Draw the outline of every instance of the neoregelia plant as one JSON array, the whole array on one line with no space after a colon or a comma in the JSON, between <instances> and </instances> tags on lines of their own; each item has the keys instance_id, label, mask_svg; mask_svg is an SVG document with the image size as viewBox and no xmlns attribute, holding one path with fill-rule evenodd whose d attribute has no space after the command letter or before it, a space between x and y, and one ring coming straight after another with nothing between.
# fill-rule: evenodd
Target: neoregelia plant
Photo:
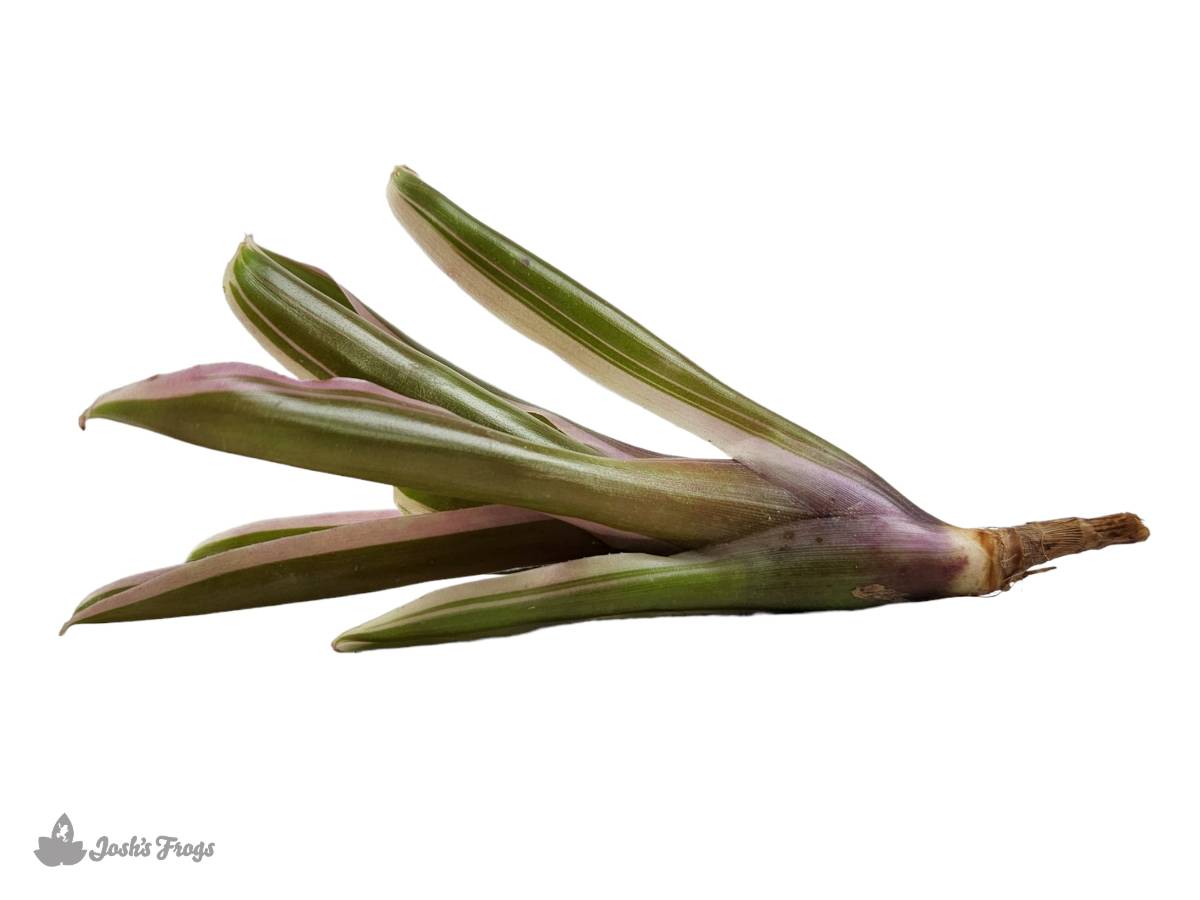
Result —
<instances>
[{"instance_id":1,"label":"neoregelia plant","mask_svg":"<svg viewBox=\"0 0 1200 900\"><path fill-rule=\"evenodd\" d=\"M181 564L124 578L88 595L66 625L199 614L359 593L453 576L510 573L440 590L344 633L333 644L338 651L416 645L519 633L550 625L611 617L861 609L885 603L998 592L1061 555L1146 539L1149 533L1135 514L1060 519L1005 528L957 528L928 515L851 455L731 389L586 288L474 218L401 166L390 177L388 196L395 215L431 258L468 293L501 319L608 387L711 442L731 459L671 458L615 440L486 384L410 339L322 271L244 241L226 270L226 299L248 330L296 379L242 364L207 365L149 379L102 395L81 417L114 419L214 449L392 485L397 510L327 514L254 523L207 539Z\"/></svg>"}]
</instances>

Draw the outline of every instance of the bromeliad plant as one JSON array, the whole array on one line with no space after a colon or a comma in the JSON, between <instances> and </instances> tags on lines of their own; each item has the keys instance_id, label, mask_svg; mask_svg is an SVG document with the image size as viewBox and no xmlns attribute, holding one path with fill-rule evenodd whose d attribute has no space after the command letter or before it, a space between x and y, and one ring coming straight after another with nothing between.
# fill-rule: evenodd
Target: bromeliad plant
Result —
<instances>
[{"instance_id":1,"label":"bromeliad plant","mask_svg":"<svg viewBox=\"0 0 1200 900\"><path fill-rule=\"evenodd\" d=\"M224 291L237 318L296 379L244 364L214 364L150 378L100 396L79 420L113 419L214 449L393 486L396 509L326 514L253 523L206 539L182 564L126 577L85 597L66 625L182 616L353 594L443 578L501 572L501 576L442 589L341 634L333 644L341 651L416 645L515 634L551 625L613 617L861 609L887 603L999 592L1063 555L1146 539L1149 533L1135 514L1060 519L1004 528L958 528L927 514L854 457L728 387L591 291L477 220L402 166L390 178L388 196L395 215L431 258L468 293L501 319L611 389L710 441L731 459L671 458L615 440L483 382L409 338L324 272L244 240L227 268Z\"/></svg>"}]
</instances>

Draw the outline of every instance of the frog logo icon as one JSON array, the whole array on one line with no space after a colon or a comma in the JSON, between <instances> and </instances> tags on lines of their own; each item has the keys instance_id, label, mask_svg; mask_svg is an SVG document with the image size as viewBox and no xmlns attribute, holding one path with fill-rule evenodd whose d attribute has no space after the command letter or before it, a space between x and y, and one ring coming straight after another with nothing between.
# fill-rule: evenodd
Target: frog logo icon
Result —
<instances>
[{"instance_id":1,"label":"frog logo icon","mask_svg":"<svg viewBox=\"0 0 1200 900\"><path fill-rule=\"evenodd\" d=\"M45 866L74 865L84 857L83 841L75 841L72 823L64 812L55 823L50 836L38 838L39 848L33 852Z\"/></svg>"}]
</instances>

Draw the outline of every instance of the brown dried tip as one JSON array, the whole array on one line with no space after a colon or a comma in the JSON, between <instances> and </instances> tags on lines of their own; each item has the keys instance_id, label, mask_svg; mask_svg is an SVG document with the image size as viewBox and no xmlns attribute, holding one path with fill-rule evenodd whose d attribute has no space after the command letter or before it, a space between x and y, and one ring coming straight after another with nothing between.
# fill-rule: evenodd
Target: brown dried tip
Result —
<instances>
[{"instance_id":1,"label":"brown dried tip","mask_svg":"<svg viewBox=\"0 0 1200 900\"><path fill-rule=\"evenodd\" d=\"M1149 530L1137 515L1129 512L1094 518L1066 518L1029 523L1011 528L990 529L999 542L998 562L1000 579L1004 587L1026 576L1031 568L1060 557L1113 545L1141 542L1149 537Z\"/></svg>"}]
</instances>

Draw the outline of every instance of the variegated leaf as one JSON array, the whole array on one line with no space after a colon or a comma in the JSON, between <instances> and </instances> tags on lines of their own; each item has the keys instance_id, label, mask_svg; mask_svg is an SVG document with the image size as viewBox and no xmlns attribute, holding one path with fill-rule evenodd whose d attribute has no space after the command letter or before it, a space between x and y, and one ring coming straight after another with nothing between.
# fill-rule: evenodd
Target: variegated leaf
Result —
<instances>
[{"instance_id":1,"label":"variegated leaf","mask_svg":"<svg viewBox=\"0 0 1200 900\"><path fill-rule=\"evenodd\" d=\"M934 521L872 471L842 450L730 388L593 292L464 211L405 167L396 168L389 184L389 199L395 215L433 260L477 301L514 328L557 353L576 368L619 393L708 440L762 475L792 491L809 514L818 516L885 514L896 510L926 521Z\"/></svg>"},{"instance_id":2,"label":"variegated leaf","mask_svg":"<svg viewBox=\"0 0 1200 900\"><path fill-rule=\"evenodd\" d=\"M286 464L483 503L501 503L589 521L684 546L696 546L741 535L803 514L793 497L730 461L666 459L611 459L525 441L461 419L440 408L400 396L371 383L349 379L302 382L252 366L219 363L155 377L102 395L80 419L110 418L206 447Z\"/></svg>"}]
</instances>

